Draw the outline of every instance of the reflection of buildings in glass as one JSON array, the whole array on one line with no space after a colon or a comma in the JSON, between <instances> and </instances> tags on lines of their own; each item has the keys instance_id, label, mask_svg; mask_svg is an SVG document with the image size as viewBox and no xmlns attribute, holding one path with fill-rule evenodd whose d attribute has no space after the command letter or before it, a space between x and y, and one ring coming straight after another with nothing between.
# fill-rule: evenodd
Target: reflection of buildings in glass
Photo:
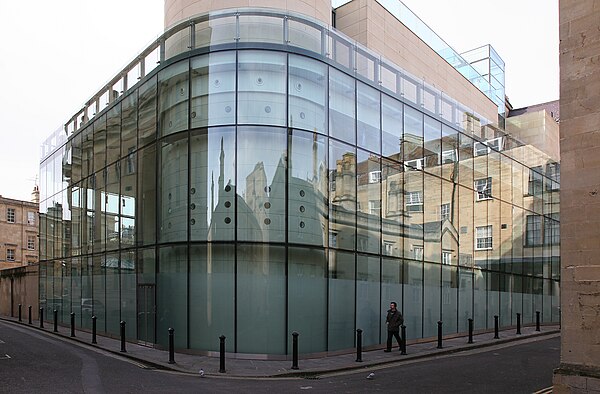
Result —
<instances>
[{"instance_id":1,"label":"reflection of buildings in glass","mask_svg":"<svg viewBox=\"0 0 600 394\"><path fill-rule=\"evenodd\" d=\"M435 323L442 315L446 334L465 333L467 317L474 317L480 329L489 328L491 311L500 312L503 326L510 326L517 310L531 322L536 308L543 308L545 321L555 321L558 292L558 158L553 153L555 130L542 114L499 114L510 134L486 121L499 115L497 105L472 85L442 80L435 82L477 109L471 110L373 52L315 21L276 10L239 9L211 14L177 26L140 56L146 66L154 55L161 60L154 70L146 70L139 85L127 86L125 96L111 97L104 111L93 101L66 126L70 138L43 157L42 170L49 173L60 160L63 176L48 175L42 205L46 216L56 216L55 195L72 232L69 249L56 250L52 240L43 242L53 249L42 258L49 267L63 260L73 266L81 286L70 290L75 305L99 300L104 306L104 332L114 333L115 316L129 316L133 335L143 342L163 344L159 331L175 325L181 348L215 351L213 337L224 334L230 339L228 351L255 354L287 354L287 328L302 332L308 353L352 349L356 327L363 327L368 345L378 344L386 331L379 318L392 298L400 303L415 339L434 336ZM457 72L415 36L415 45L430 62L422 72L436 81L438 69L451 74ZM46 221L41 232L47 240L52 228ZM43 292L54 292L50 278ZM230 34L239 35L234 43L224 39ZM382 7L378 2L368 2L367 7Z\"/></svg>"}]
</instances>

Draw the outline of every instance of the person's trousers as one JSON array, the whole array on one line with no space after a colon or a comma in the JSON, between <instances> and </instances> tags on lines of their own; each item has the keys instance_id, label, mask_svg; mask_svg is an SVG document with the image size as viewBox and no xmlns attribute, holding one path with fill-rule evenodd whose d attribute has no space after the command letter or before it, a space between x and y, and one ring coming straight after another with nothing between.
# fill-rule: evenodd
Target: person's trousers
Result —
<instances>
[{"instance_id":1,"label":"person's trousers","mask_svg":"<svg viewBox=\"0 0 600 394\"><path fill-rule=\"evenodd\" d=\"M399 330L393 331L389 331L388 329L387 342L387 350L391 350L392 346L392 337L396 337L395 338L397 341L399 348L401 345L401 339L399 334Z\"/></svg>"}]
</instances>

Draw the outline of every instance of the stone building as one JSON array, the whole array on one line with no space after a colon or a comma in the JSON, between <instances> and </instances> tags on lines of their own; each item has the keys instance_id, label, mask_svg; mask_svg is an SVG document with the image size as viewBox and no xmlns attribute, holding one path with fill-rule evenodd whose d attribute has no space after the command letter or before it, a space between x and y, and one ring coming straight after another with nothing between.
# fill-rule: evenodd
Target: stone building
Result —
<instances>
[{"instance_id":1,"label":"stone building","mask_svg":"<svg viewBox=\"0 0 600 394\"><path fill-rule=\"evenodd\" d=\"M12 199L0 196L0 269L11 268L28 265L37 264L39 257L39 243L38 236L39 232L38 219L38 208L39 200L35 202L30 202ZM39 198L37 187L33 194L33 198Z\"/></svg>"}]
</instances>

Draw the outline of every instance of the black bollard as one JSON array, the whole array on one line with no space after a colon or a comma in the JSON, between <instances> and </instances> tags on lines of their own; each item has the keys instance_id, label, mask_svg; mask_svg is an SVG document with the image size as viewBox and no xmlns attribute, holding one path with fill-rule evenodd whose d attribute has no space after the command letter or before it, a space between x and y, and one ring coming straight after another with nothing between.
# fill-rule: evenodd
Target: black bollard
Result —
<instances>
[{"instance_id":1,"label":"black bollard","mask_svg":"<svg viewBox=\"0 0 600 394\"><path fill-rule=\"evenodd\" d=\"M219 336L220 342L220 364L219 373L224 373L226 372L225 365L225 341L226 337L223 335Z\"/></svg>"},{"instance_id":2,"label":"black bollard","mask_svg":"<svg viewBox=\"0 0 600 394\"><path fill-rule=\"evenodd\" d=\"M357 335L356 344L356 352L357 356L356 358L356 362L362 362L362 329L357 329L356 331Z\"/></svg>"},{"instance_id":3,"label":"black bollard","mask_svg":"<svg viewBox=\"0 0 600 394\"><path fill-rule=\"evenodd\" d=\"M469 344L473 343L473 320L474 319L470 318L468 320L468 327L469 333L468 342Z\"/></svg>"},{"instance_id":4,"label":"black bollard","mask_svg":"<svg viewBox=\"0 0 600 394\"><path fill-rule=\"evenodd\" d=\"M22 305L20 304L18 304L18 321L21 322L22 322Z\"/></svg>"},{"instance_id":5,"label":"black bollard","mask_svg":"<svg viewBox=\"0 0 600 394\"><path fill-rule=\"evenodd\" d=\"M443 323L442 321L438 321L438 342L437 347L438 349L442 349L442 327Z\"/></svg>"},{"instance_id":6,"label":"black bollard","mask_svg":"<svg viewBox=\"0 0 600 394\"><path fill-rule=\"evenodd\" d=\"M405 325L401 325L401 355L406 355L406 327Z\"/></svg>"},{"instance_id":7,"label":"black bollard","mask_svg":"<svg viewBox=\"0 0 600 394\"><path fill-rule=\"evenodd\" d=\"M44 321L44 315L43 311L44 311L43 307L40 307L40 317L39 319L40 323L39 327L42 328L44 328L43 319Z\"/></svg>"},{"instance_id":8,"label":"black bollard","mask_svg":"<svg viewBox=\"0 0 600 394\"><path fill-rule=\"evenodd\" d=\"M94 314L92 317L92 344L97 344L96 336L97 324L97 318Z\"/></svg>"},{"instance_id":9,"label":"black bollard","mask_svg":"<svg viewBox=\"0 0 600 394\"><path fill-rule=\"evenodd\" d=\"M28 324L32 325L32 307L30 304L28 307Z\"/></svg>"},{"instance_id":10,"label":"black bollard","mask_svg":"<svg viewBox=\"0 0 600 394\"><path fill-rule=\"evenodd\" d=\"M169 347L169 359L168 363L170 364L174 364L175 363L174 356L174 331L173 327L168 329Z\"/></svg>"},{"instance_id":11,"label":"black bollard","mask_svg":"<svg viewBox=\"0 0 600 394\"><path fill-rule=\"evenodd\" d=\"M55 308L53 311L53 332L58 332L57 323L58 312Z\"/></svg>"},{"instance_id":12,"label":"black bollard","mask_svg":"<svg viewBox=\"0 0 600 394\"><path fill-rule=\"evenodd\" d=\"M540 311L536 311L536 331L540 331Z\"/></svg>"},{"instance_id":13,"label":"black bollard","mask_svg":"<svg viewBox=\"0 0 600 394\"><path fill-rule=\"evenodd\" d=\"M494 318L494 339L499 339L499 328L498 315L495 315Z\"/></svg>"},{"instance_id":14,"label":"black bollard","mask_svg":"<svg viewBox=\"0 0 600 394\"><path fill-rule=\"evenodd\" d=\"M120 352L126 352L125 337L125 329L126 323L125 321L121 321L120 324L120 330L121 344L121 348Z\"/></svg>"},{"instance_id":15,"label":"black bollard","mask_svg":"<svg viewBox=\"0 0 600 394\"><path fill-rule=\"evenodd\" d=\"M72 312L70 314L70 319L71 331L70 335L71 337L75 337L75 314L76 313Z\"/></svg>"},{"instance_id":16,"label":"black bollard","mask_svg":"<svg viewBox=\"0 0 600 394\"><path fill-rule=\"evenodd\" d=\"M521 335L521 313L517 313L517 329L516 333L517 335Z\"/></svg>"},{"instance_id":17,"label":"black bollard","mask_svg":"<svg viewBox=\"0 0 600 394\"><path fill-rule=\"evenodd\" d=\"M297 370L298 369L298 337L300 335L296 332L292 332L293 342L293 349L292 347L293 355L293 360L291 369Z\"/></svg>"}]
</instances>

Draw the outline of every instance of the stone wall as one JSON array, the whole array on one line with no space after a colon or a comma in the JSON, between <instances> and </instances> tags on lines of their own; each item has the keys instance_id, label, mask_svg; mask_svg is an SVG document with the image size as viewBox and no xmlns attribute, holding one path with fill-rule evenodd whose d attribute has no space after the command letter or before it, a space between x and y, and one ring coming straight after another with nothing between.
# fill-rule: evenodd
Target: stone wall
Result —
<instances>
[{"instance_id":1,"label":"stone wall","mask_svg":"<svg viewBox=\"0 0 600 394\"><path fill-rule=\"evenodd\" d=\"M18 317L18 305L22 304L22 317L23 321L27 321L28 311L28 306L32 305L32 319L38 319L39 303L39 289L38 285L39 275L39 265L29 266L10 269L0 270L0 315Z\"/></svg>"}]
</instances>

